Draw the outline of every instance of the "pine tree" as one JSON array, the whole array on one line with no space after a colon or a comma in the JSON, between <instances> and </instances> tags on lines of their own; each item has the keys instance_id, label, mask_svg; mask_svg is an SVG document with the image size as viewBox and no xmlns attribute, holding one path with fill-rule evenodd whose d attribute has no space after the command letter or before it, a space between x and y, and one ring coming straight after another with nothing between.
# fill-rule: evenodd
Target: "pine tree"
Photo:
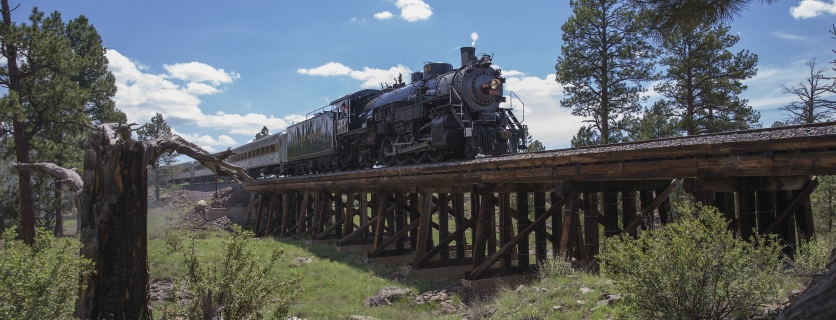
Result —
<instances>
[{"instance_id":1,"label":"pine tree","mask_svg":"<svg viewBox=\"0 0 836 320\"><path fill-rule=\"evenodd\" d=\"M528 152L535 152L542 151L546 150L546 148L543 144L543 143L538 140L534 140L530 133L527 132L525 143L527 147L523 152L527 153Z\"/></svg>"},{"instance_id":2,"label":"pine tree","mask_svg":"<svg viewBox=\"0 0 836 320\"><path fill-rule=\"evenodd\" d=\"M562 27L564 43L556 65L556 79L564 88L564 94L568 97L561 101L561 106L571 109L573 115L589 118L590 126L579 129L579 135L573 138L573 145L618 143L624 139L624 130L629 127L634 115L641 109L640 103L645 99L640 95L644 90L640 83L653 79L652 69L654 49L646 40L647 28L630 7L625 3L618 0L574 0L569 2L574 13Z\"/></svg>"},{"instance_id":3,"label":"pine tree","mask_svg":"<svg viewBox=\"0 0 836 320\"><path fill-rule=\"evenodd\" d=\"M634 127L630 131L630 139L633 141L644 140L661 139L675 137L679 135L676 130L677 126L677 119L671 117L671 112L665 103L655 103L651 108L645 109L641 118L636 122Z\"/></svg>"},{"instance_id":4,"label":"pine tree","mask_svg":"<svg viewBox=\"0 0 836 320\"><path fill-rule=\"evenodd\" d=\"M760 114L748 105L747 100L739 98L739 94L747 88L741 82L756 75L757 56L743 49L735 55L728 50L740 40L738 36L728 34L729 27L721 25L710 25L695 28L680 32L672 32L663 39L661 46L665 55L659 62L668 68L663 76L666 81L653 88L665 98L661 102L677 118L678 130L687 135L746 129L759 126Z\"/></svg>"},{"instance_id":5,"label":"pine tree","mask_svg":"<svg viewBox=\"0 0 836 320\"><path fill-rule=\"evenodd\" d=\"M270 134L266 126L264 126L259 133L256 134L254 140L258 140L269 136Z\"/></svg>"},{"instance_id":6,"label":"pine tree","mask_svg":"<svg viewBox=\"0 0 836 320\"><path fill-rule=\"evenodd\" d=\"M138 140L142 141L161 140L169 138L173 135L170 128L161 114L157 113L151 120L151 122L146 124L141 128L137 130ZM155 187L155 201L160 202L160 185L164 182L165 178L171 174L170 170L176 161L177 153L168 153L158 157L151 169L153 172L153 183Z\"/></svg>"},{"instance_id":7,"label":"pine tree","mask_svg":"<svg viewBox=\"0 0 836 320\"><path fill-rule=\"evenodd\" d=\"M45 130L74 130L89 121L84 111L90 93L73 80L73 76L81 72L85 65L74 51L66 34L67 28L57 11L48 16L34 8L29 18L29 23L16 24L11 19L11 10L7 0L1 0L0 5L3 20L0 26L0 55L6 59L7 65L0 67L0 84L8 90L0 99L0 122L7 124L0 129L0 134L8 134L12 135L16 161L22 163L30 163L32 159L30 154L33 140L42 139ZM34 240L35 226L35 208L31 175L28 171L19 171L18 178L22 236L26 243L32 244Z\"/></svg>"}]
</instances>

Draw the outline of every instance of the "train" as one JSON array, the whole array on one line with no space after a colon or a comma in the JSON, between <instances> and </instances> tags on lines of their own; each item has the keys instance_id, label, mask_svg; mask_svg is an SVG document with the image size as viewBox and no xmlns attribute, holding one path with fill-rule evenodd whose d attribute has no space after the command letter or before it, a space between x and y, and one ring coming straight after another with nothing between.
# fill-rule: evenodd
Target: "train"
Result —
<instances>
[{"instance_id":1,"label":"train","mask_svg":"<svg viewBox=\"0 0 836 320\"><path fill-rule=\"evenodd\" d=\"M422 71L410 73L410 83L405 83L401 75L390 84L382 85L381 89L365 89L345 95L306 115L306 120L288 126L286 130L232 149L235 155L227 160L246 169L252 177L268 177L310 174L372 168L376 166L396 166L454 160L471 159L480 155L493 156L519 152L526 149L527 126L519 121L510 107L504 108L499 105L507 100L503 95L505 79L500 70L492 67L493 56L486 54L477 57L475 47L462 47L460 51L461 65L455 69L451 63L439 62L424 63ZM212 174L196 162L180 164L180 174L173 178L173 182L196 181Z\"/></svg>"}]
</instances>

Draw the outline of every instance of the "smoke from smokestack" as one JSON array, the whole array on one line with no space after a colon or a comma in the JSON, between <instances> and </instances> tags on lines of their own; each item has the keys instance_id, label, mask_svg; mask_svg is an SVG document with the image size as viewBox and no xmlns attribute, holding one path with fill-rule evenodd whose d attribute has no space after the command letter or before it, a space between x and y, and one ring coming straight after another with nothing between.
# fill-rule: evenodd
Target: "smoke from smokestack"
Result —
<instances>
[{"instance_id":1,"label":"smoke from smokestack","mask_svg":"<svg viewBox=\"0 0 836 320\"><path fill-rule=\"evenodd\" d=\"M471 47L475 47L475 44L479 37L477 33L476 32L472 32L470 36L472 40Z\"/></svg>"}]
</instances>

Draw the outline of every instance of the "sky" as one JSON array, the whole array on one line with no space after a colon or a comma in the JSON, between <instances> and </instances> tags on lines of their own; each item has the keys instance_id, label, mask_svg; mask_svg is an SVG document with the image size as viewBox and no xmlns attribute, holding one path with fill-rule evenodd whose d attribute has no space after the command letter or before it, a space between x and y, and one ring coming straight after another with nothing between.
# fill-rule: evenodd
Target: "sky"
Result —
<instances>
[{"instance_id":1,"label":"sky","mask_svg":"<svg viewBox=\"0 0 836 320\"><path fill-rule=\"evenodd\" d=\"M222 2L185 0L169 1L36 0L20 2L20 8L11 14L14 21L24 22L34 6L45 12L59 11L66 21L84 14L97 29L108 49L109 68L117 80L116 107L127 114L129 121L144 124L160 112L176 133L210 151L221 151L251 141L264 125L274 134L338 97L366 88L380 88L379 84L421 69L425 61L441 61L459 65L459 46L475 46L477 53L493 54L495 67L499 65L507 79L505 96L514 91L526 107L513 98L515 112L529 127L533 138L542 141L548 149L565 148L584 121L559 105L564 91L554 79L554 66L562 44L560 27L571 14L569 1L431 0L271 1ZM741 37L733 52L747 50L759 56L757 76L744 82L749 88L742 94L760 114L765 127L788 116L777 109L794 98L781 92L781 84L796 86L808 72L804 63L817 57L820 67L836 59L836 42L828 31L836 21L836 0L780 0L770 5L755 2L730 24L732 33ZM649 90L650 100L659 97Z\"/></svg>"}]
</instances>

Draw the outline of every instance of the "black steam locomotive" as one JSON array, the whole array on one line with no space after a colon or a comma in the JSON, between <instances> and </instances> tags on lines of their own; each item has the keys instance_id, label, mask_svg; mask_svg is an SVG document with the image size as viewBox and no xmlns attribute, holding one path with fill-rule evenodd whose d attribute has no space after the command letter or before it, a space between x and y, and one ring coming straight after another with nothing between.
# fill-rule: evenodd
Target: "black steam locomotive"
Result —
<instances>
[{"instance_id":1,"label":"black steam locomotive","mask_svg":"<svg viewBox=\"0 0 836 320\"><path fill-rule=\"evenodd\" d=\"M426 63L422 72L411 73L411 83L407 84L400 79L380 90L367 89L352 93L338 99L314 113L309 119L288 127L286 134L280 140L277 152L286 151L286 162L272 169L276 174L303 174L372 167L376 165L389 166L435 162L452 159L470 159L479 155L497 155L517 152L525 147L526 127L520 123L509 108L500 108L500 103L506 100L502 95L504 79L500 70L492 68L492 56L486 55L476 56L474 47L463 47L461 51L461 67L455 70L450 63Z\"/></svg>"}]
</instances>

